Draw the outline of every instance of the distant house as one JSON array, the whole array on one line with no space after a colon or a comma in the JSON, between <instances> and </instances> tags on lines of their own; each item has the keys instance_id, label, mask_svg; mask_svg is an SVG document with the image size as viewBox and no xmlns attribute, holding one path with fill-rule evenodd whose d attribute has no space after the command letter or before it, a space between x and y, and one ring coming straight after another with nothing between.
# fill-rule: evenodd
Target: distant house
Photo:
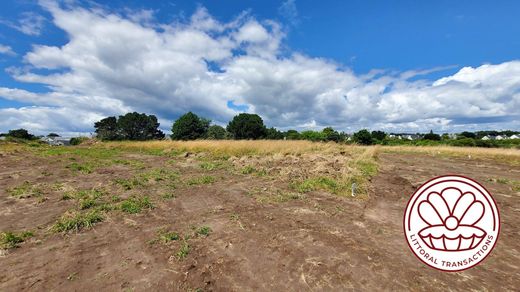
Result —
<instances>
[{"instance_id":1,"label":"distant house","mask_svg":"<svg viewBox=\"0 0 520 292\"><path fill-rule=\"evenodd\" d=\"M497 135L495 138L495 140L503 140L509 138L507 136Z\"/></svg>"},{"instance_id":2,"label":"distant house","mask_svg":"<svg viewBox=\"0 0 520 292\"><path fill-rule=\"evenodd\" d=\"M451 134L448 134L449 139L452 139L453 140L458 138L458 135L454 133L449 133Z\"/></svg>"},{"instance_id":3,"label":"distant house","mask_svg":"<svg viewBox=\"0 0 520 292\"><path fill-rule=\"evenodd\" d=\"M7 138L4 136L0 136L0 140L5 140Z\"/></svg>"},{"instance_id":4,"label":"distant house","mask_svg":"<svg viewBox=\"0 0 520 292\"><path fill-rule=\"evenodd\" d=\"M482 137L481 140L494 140L495 137L486 135L487 136Z\"/></svg>"},{"instance_id":5,"label":"distant house","mask_svg":"<svg viewBox=\"0 0 520 292\"><path fill-rule=\"evenodd\" d=\"M520 134L515 134L513 135L512 135L508 138L511 139L520 139Z\"/></svg>"},{"instance_id":6,"label":"distant house","mask_svg":"<svg viewBox=\"0 0 520 292\"><path fill-rule=\"evenodd\" d=\"M52 146L59 146L70 145L70 139L59 137L43 137L39 140L42 141Z\"/></svg>"}]
</instances>

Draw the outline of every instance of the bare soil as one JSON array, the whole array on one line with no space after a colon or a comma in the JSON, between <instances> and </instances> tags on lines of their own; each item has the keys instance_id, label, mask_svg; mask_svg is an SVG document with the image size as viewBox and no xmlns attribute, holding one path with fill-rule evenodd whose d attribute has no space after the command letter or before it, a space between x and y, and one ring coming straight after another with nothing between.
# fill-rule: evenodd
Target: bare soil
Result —
<instances>
[{"instance_id":1,"label":"bare soil","mask_svg":"<svg viewBox=\"0 0 520 292\"><path fill-rule=\"evenodd\" d=\"M186 155L175 158L142 154L122 153L119 158L142 163L141 168L122 164L114 164L98 167L90 173L75 172L66 167L73 161L68 157L56 156L43 157L25 152L15 152L0 157L0 231L32 230L36 235L16 247L0 252L0 291L72 291L77 290L172 291L309 291L352 290L356 291L403 290L443 291L448 290L518 290L520 283L520 193L499 179L520 180L520 167L492 161L411 154L380 153L378 157L379 172L371 181L371 190L368 200L359 200L315 190L300 197L290 196L287 182L274 176L242 173L228 163L211 170L201 168L197 157ZM502 229L497 245L488 258L478 266L462 272L449 273L433 270L417 260L407 246L402 229L402 217L408 199L417 187L432 177L450 173L465 175L479 181L492 193L500 209ZM133 215L116 210L105 213L105 221L96 224L93 228L64 234L52 232L51 227L62 214L77 207L77 201L61 199L67 188L78 189L102 188L123 198L140 193L149 195L155 207ZM147 186L125 191L113 181L117 178L128 179L140 172L159 168L178 172L177 187L166 188L161 182L150 182ZM21 185L25 180L42 188L43 196L18 199L10 195L8 189ZM156 240L161 230L174 231L190 239L165 242ZM212 176L215 182L187 185L186 182L203 175ZM212 229L208 236L196 235L195 229L205 225ZM183 259L176 256L184 244L189 245L189 251ZM306 168L313 167L308 162L301 162ZM164 197L169 191L174 197Z\"/></svg>"}]
</instances>

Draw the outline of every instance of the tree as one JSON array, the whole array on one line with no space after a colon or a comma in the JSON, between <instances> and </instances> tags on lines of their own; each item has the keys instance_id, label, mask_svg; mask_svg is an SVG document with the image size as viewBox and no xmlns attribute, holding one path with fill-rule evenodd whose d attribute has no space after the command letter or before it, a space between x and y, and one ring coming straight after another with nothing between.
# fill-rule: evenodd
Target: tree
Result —
<instances>
[{"instance_id":1,"label":"tree","mask_svg":"<svg viewBox=\"0 0 520 292\"><path fill-rule=\"evenodd\" d=\"M222 127L218 125L213 125L208 128L207 133L206 135L207 139L221 140L226 138L227 137L227 133L225 129Z\"/></svg>"},{"instance_id":2,"label":"tree","mask_svg":"<svg viewBox=\"0 0 520 292\"><path fill-rule=\"evenodd\" d=\"M475 139L477 135L474 133L466 131L465 131L461 133L460 134L461 137L462 135L461 139L462 137L466 138L470 138Z\"/></svg>"},{"instance_id":3,"label":"tree","mask_svg":"<svg viewBox=\"0 0 520 292\"><path fill-rule=\"evenodd\" d=\"M366 129L363 129L353 134L353 140L358 143L360 144L367 145L371 145L372 143L372 137L370 132Z\"/></svg>"},{"instance_id":4,"label":"tree","mask_svg":"<svg viewBox=\"0 0 520 292\"><path fill-rule=\"evenodd\" d=\"M60 135L56 133L50 133L46 136L49 138L53 138L60 137Z\"/></svg>"},{"instance_id":5,"label":"tree","mask_svg":"<svg viewBox=\"0 0 520 292\"><path fill-rule=\"evenodd\" d=\"M322 132L307 130L308 131L303 131L301 134L301 139L313 141L324 141L326 138L325 134Z\"/></svg>"},{"instance_id":6,"label":"tree","mask_svg":"<svg viewBox=\"0 0 520 292\"><path fill-rule=\"evenodd\" d=\"M386 137L386 133L382 131L372 131L371 134L372 138L377 140L379 141L383 141Z\"/></svg>"},{"instance_id":7,"label":"tree","mask_svg":"<svg viewBox=\"0 0 520 292\"><path fill-rule=\"evenodd\" d=\"M35 139L35 136L31 134L25 129L21 128L22 129L10 130L9 131L6 136L9 137L15 138L22 139L30 140Z\"/></svg>"},{"instance_id":8,"label":"tree","mask_svg":"<svg viewBox=\"0 0 520 292\"><path fill-rule=\"evenodd\" d=\"M426 140L440 141L441 140L441 136L437 134L434 134L432 130L431 129L430 132L428 134L424 135L423 139Z\"/></svg>"},{"instance_id":9,"label":"tree","mask_svg":"<svg viewBox=\"0 0 520 292\"><path fill-rule=\"evenodd\" d=\"M289 130L285 133L285 137L289 140L299 140L301 137L299 132L295 130Z\"/></svg>"},{"instance_id":10,"label":"tree","mask_svg":"<svg viewBox=\"0 0 520 292\"><path fill-rule=\"evenodd\" d=\"M132 113L128 113L124 115L119 117L117 121L117 127L118 131L123 139L128 140L138 140L140 141L156 139L163 139L165 136L163 132L158 129L159 125L156 115L147 115L143 113L140 114L136 112Z\"/></svg>"},{"instance_id":11,"label":"tree","mask_svg":"<svg viewBox=\"0 0 520 292\"><path fill-rule=\"evenodd\" d=\"M280 131L273 127L266 129L266 137L267 139L276 140L280 140L284 138L284 134Z\"/></svg>"},{"instance_id":12,"label":"tree","mask_svg":"<svg viewBox=\"0 0 520 292\"><path fill-rule=\"evenodd\" d=\"M94 126L97 137L102 140L117 140L121 138L118 132L117 118L112 116L103 119L95 123Z\"/></svg>"},{"instance_id":13,"label":"tree","mask_svg":"<svg viewBox=\"0 0 520 292\"><path fill-rule=\"evenodd\" d=\"M235 139L257 139L265 137L267 131L262 119L259 115L255 114L242 113L237 115L232 119L227 126L227 131L233 135Z\"/></svg>"},{"instance_id":14,"label":"tree","mask_svg":"<svg viewBox=\"0 0 520 292\"><path fill-rule=\"evenodd\" d=\"M203 138L208 130L210 122L210 120L200 118L195 114L191 112L188 112L177 119L172 126L172 133L171 137L175 140L193 140Z\"/></svg>"},{"instance_id":15,"label":"tree","mask_svg":"<svg viewBox=\"0 0 520 292\"><path fill-rule=\"evenodd\" d=\"M323 134L325 139L323 140L327 141L330 141L339 142L340 138L340 136L338 132L336 131L331 127L325 127L322 132Z\"/></svg>"}]
</instances>

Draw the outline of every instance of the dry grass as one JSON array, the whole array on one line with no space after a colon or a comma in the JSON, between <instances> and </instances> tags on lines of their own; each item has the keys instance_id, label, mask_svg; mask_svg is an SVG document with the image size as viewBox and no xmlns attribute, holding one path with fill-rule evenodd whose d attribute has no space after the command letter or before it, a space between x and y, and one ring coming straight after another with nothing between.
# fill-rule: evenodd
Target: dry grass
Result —
<instances>
[{"instance_id":1,"label":"dry grass","mask_svg":"<svg viewBox=\"0 0 520 292\"><path fill-rule=\"evenodd\" d=\"M520 150L516 149L502 148L488 148L466 147L436 146L384 146L380 149L385 152L402 153L421 153L433 156L450 156L477 159L490 159L514 165L520 165Z\"/></svg>"},{"instance_id":2,"label":"dry grass","mask_svg":"<svg viewBox=\"0 0 520 292\"><path fill-rule=\"evenodd\" d=\"M343 151L352 151L360 146L341 145L333 142L328 143L324 143L305 141L262 140L250 141L252 140L242 140L238 141L230 140L199 140L195 141L158 141L136 142L116 142L102 143L107 147L128 150L146 152L155 152L158 154L164 153L195 152L208 152L217 155L228 155L233 156L256 155L281 154L299 154L312 152L327 153L331 153Z\"/></svg>"}]
</instances>

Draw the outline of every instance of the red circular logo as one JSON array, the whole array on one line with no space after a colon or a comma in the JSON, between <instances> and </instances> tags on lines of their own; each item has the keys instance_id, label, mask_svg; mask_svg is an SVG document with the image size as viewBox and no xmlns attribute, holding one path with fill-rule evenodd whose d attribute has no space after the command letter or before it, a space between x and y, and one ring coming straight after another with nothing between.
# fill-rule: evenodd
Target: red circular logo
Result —
<instances>
[{"instance_id":1,"label":"red circular logo","mask_svg":"<svg viewBox=\"0 0 520 292\"><path fill-rule=\"evenodd\" d=\"M496 244L500 229L499 212L496 203L490 194L482 185L467 177L451 175L434 178L422 185L409 200L404 217L404 232L409 246L413 253L423 262L429 266L444 271L461 271L475 266L487 257Z\"/></svg>"}]
</instances>

